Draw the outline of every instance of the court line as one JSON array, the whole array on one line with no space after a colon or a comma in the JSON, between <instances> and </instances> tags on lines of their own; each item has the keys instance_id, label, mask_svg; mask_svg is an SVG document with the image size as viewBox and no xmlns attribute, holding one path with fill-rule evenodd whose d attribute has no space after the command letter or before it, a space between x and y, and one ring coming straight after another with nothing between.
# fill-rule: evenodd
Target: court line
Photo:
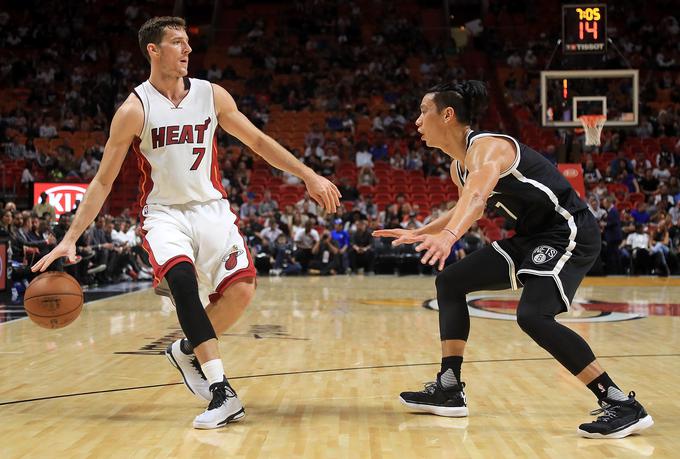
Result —
<instances>
[{"instance_id":1,"label":"court line","mask_svg":"<svg viewBox=\"0 0 680 459\"><path fill-rule=\"evenodd\" d=\"M101 301L119 297L126 295L145 291L151 288L146 288L144 289L137 290L126 292L121 292L117 294L110 296L92 300L83 303L83 308L90 305ZM0 326L6 325L12 323L22 320L29 319L29 316L24 316L4 321L5 322L0 322ZM23 311L26 309L22 308L14 310L10 310L10 312L19 311ZM92 292L95 293L104 293L102 292Z\"/></svg>"},{"instance_id":2,"label":"court line","mask_svg":"<svg viewBox=\"0 0 680 459\"><path fill-rule=\"evenodd\" d=\"M230 380L252 379L265 377L297 375L345 371L411 367L440 365L440 362L428 362L420 363L367 366L295 371L230 377ZM58 395L19 400L0 402L0 406L31 402L98 394L116 392L171 386L184 384L181 382L128 387ZM465 364L476 363L492 363L511 362L534 361L549 361L555 359L552 357L537 357L535 358L499 359L479 360L474 360L466 361ZM680 357L680 353L674 354L648 354L626 355L597 356L598 359L617 358L660 357Z\"/></svg>"}]
</instances>

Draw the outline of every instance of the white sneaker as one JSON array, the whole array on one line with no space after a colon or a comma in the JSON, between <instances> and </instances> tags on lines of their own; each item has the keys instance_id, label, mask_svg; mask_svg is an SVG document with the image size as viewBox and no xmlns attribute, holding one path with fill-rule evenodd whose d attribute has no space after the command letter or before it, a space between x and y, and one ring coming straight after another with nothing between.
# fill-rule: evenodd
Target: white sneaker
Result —
<instances>
[{"instance_id":1,"label":"white sneaker","mask_svg":"<svg viewBox=\"0 0 680 459\"><path fill-rule=\"evenodd\" d=\"M235 422L241 420L245 415L245 411L235 392L225 377L222 382L217 383L210 385L210 391L212 394L212 399L206 411L196 417L193 422L193 427L197 429L214 429L225 425L230 422Z\"/></svg>"},{"instance_id":2,"label":"white sneaker","mask_svg":"<svg viewBox=\"0 0 680 459\"><path fill-rule=\"evenodd\" d=\"M213 397L210 391L208 382L201 369L200 364L194 354L185 354L180 347L181 339L174 342L166 348L165 354L169 361L180 373L187 388L198 397L206 401L211 401Z\"/></svg>"}]
</instances>

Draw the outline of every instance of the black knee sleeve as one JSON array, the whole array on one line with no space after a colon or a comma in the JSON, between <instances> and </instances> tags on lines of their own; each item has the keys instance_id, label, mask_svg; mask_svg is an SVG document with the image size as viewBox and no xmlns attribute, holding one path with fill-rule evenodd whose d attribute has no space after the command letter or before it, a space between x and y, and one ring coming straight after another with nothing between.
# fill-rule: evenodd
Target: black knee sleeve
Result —
<instances>
[{"instance_id":1,"label":"black knee sleeve","mask_svg":"<svg viewBox=\"0 0 680 459\"><path fill-rule=\"evenodd\" d=\"M474 252L461 260L448 266L437 276L436 283L439 311L440 335L441 340L462 340L467 341L469 335L470 323L466 294L481 290L493 290L509 288L510 284L508 265L504 258L490 245Z\"/></svg>"},{"instance_id":2,"label":"black knee sleeve","mask_svg":"<svg viewBox=\"0 0 680 459\"><path fill-rule=\"evenodd\" d=\"M165 277L169 286L176 305L178 319L181 327L185 335L194 348L198 346L202 343L210 339L216 339L216 335L212 325L204 309L199 296L198 288L198 284L194 268L189 262L181 262L174 266L166 273Z\"/></svg>"},{"instance_id":3,"label":"black knee sleeve","mask_svg":"<svg viewBox=\"0 0 680 459\"><path fill-rule=\"evenodd\" d=\"M447 340L462 340L467 341L469 334L470 326L470 322L466 299L466 290L460 287L464 284L456 281L455 276L455 270L448 270L452 265L437 275L435 283L437 292L437 298L439 309L440 338L442 341Z\"/></svg>"},{"instance_id":4,"label":"black knee sleeve","mask_svg":"<svg viewBox=\"0 0 680 459\"><path fill-rule=\"evenodd\" d=\"M563 325L555 321L555 315L563 310L563 303L555 282L551 277L543 277L531 276L526 279L524 289L517 310L517 322L521 329L526 333L538 344L547 351L575 376L596 359L588 343L575 332Z\"/></svg>"}]
</instances>

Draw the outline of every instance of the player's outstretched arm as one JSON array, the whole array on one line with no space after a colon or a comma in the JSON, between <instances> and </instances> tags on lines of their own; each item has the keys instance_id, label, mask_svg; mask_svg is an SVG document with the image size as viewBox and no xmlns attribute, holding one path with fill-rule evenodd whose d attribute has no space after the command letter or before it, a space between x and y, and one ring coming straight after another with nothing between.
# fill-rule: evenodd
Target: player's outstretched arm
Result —
<instances>
[{"instance_id":1,"label":"player's outstretched arm","mask_svg":"<svg viewBox=\"0 0 680 459\"><path fill-rule=\"evenodd\" d=\"M334 213L339 205L340 193L336 186L326 179L314 173L314 171L299 161L289 152L269 136L264 133L251 123L246 116L239 111L233 98L225 89L218 85L212 84L214 93L215 107L220 126L229 133L235 136L274 167L290 173L298 177L304 181L311 197L329 212Z\"/></svg>"},{"instance_id":2,"label":"player's outstretched arm","mask_svg":"<svg viewBox=\"0 0 680 459\"><path fill-rule=\"evenodd\" d=\"M391 229L376 230L372 234L377 237L381 237L396 238L392 243L393 246L398 246L404 244L411 244L422 240L421 236L429 234L436 234L442 231L451 220L457 206L455 206L433 221L418 229L410 230L397 228ZM459 195L462 195L462 186L459 181L455 167L455 163L453 163L450 171L452 180L459 190Z\"/></svg>"},{"instance_id":3,"label":"player's outstretched arm","mask_svg":"<svg viewBox=\"0 0 680 459\"><path fill-rule=\"evenodd\" d=\"M468 174L458 203L450 215L450 220L439 233L419 236L421 243L415 248L418 252L427 251L421 259L422 264L438 265L439 269L443 269L445 260L449 255L453 245L470 227L477 220L482 216L487 200L500 178L501 172L514 161L515 153L510 144L503 139L483 138L476 141L467 154L466 163Z\"/></svg>"},{"instance_id":4,"label":"player's outstretched arm","mask_svg":"<svg viewBox=\"0 0 680 459\"><path fill-rule=\"evenodd\" d=\"M130 95L117 111L113 118L110 129L110 135L107 141L101 163L97 173L91 182L77 211L74 219L63 239L54 249L42 258L32 267L32 271L44 271L58 258L67 256L71 261L75 260L75 242L99 213L104 202L111 190L112 185L119 172L132 141L142 130L144 119L143 107L135 95Z\"/></svg>"}]
</instances>

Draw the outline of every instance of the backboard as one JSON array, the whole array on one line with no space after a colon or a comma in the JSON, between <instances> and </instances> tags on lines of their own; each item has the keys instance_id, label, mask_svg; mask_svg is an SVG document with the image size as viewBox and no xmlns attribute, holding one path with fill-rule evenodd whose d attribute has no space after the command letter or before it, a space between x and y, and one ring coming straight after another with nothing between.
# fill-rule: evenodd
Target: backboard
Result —
<instances>
[{"instance_id":1,"label":"backboard","mask_svg":"<svg viewBox=\"0 0 680 459\"><path fill-rule=\"evenodd\" d=\"M605 127L624 126L636 126L638 122L639 78L638 70L562 70L541 72L540 82L542 122L543 127L581 127L578 117L582 115L604 114L608 116Z\"/></svg>"}]
</instances>

